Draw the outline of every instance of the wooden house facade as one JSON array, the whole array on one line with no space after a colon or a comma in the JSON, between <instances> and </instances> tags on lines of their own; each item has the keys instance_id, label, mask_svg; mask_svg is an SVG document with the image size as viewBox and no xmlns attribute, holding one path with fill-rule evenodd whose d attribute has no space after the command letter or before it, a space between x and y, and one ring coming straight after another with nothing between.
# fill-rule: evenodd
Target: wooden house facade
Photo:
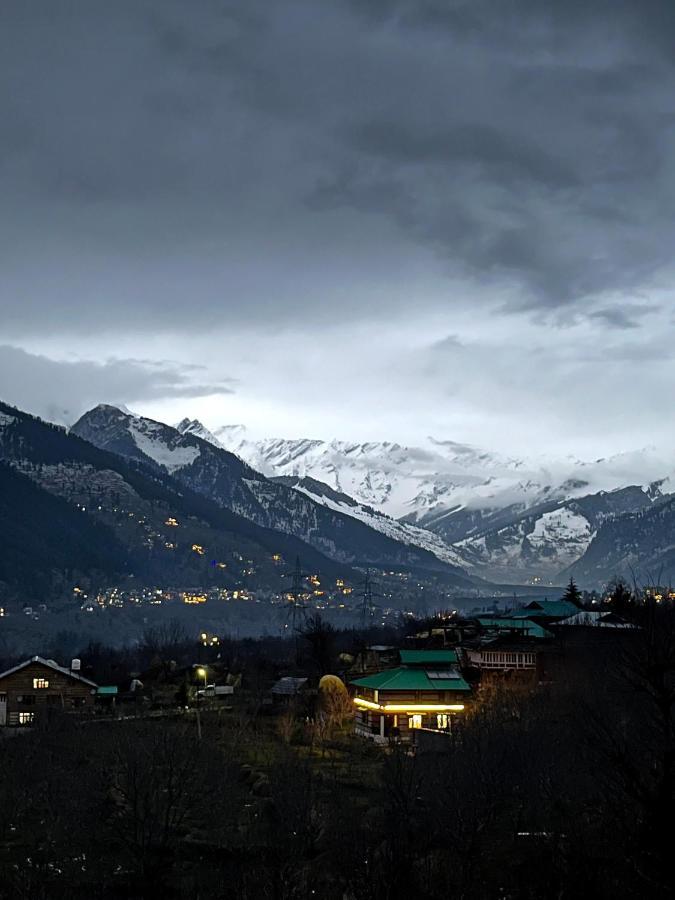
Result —
<instances>
[{"instance_id":1,"label":"wooden house facade","mask_svg":"<svg viewBox=\"0 0 675 900\"><path fill-rule=\"evenodd\" d=\"M462 649L466 669L479 670L481 684L506 681L521 684L535 684L543 677L542 661L554 641L554 634L543 625L540 618L478 617L481 633L475 640L466 642Z\"/></svg>"},{"instance_id":2,"label":"wooden house facade","mask_svg":"<svg viewBox=\"0 0 675 900\"><path fill-rule=\"evenodd\" d=\"M97 685L77 672L58 665L53 661L36 656L0 674L0 726L31 726L40 711L48 707L55 707L67 710L71 710L93 706Z\"/></svg>"}]
</instances>

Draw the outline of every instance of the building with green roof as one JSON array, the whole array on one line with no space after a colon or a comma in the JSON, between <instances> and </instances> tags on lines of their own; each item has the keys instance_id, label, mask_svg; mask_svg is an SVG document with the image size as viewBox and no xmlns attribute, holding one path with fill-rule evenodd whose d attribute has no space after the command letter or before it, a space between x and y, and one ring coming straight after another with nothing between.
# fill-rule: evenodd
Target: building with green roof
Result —
<instances>
[{"instance_id":1,"label":"building with green roof","mask_svg":"<svg viewBox=\"0 0 675 900\"><path fill-rule=\"evenodd\" d=\"M430 665L452 665L458 662L456 651L444 649L424 649L420 650L400 650L400 659L402 664L407 666Z\"/></svg>"},{"instance_id":2,"label":"building with green roof","mask_svg":"<svg viewBox=\"0 0 675 900\"><path fill-rule=\"evenodd\" d=\"M404 650L400 652L401 666L384 670L374 674L350 681L355 709L355 731L359 734L382 741L395 737L405 740L411 740L415 729L424 728L446 731L451 730L453 717L463 714L472 689L462 676L458 666L457 653L453 650Z\"/></svg>"},{"instance_id":3,"label":"building with green roof","mask_svg":"<svg viewBox=\"0 0 675 900\"><path fill-rule=\"evenodd\" d=\"M534 601L522 608L514 610L507 614L508 618L539 618L562 619L577 614L581 608L571 601L563 600L544 600L542 601Z\"/></svg>"},{"instance_id":4,"label":"building with green roof","mask_svg":"<svg viewBox=\"0 0 675 900\"><path fill-rule=\"evenodd\" d=\"M486 617L481 616L477 620L483 629L490 631L497 631L501 633L511 633L515 632L519 635L543 640L553 638L553 634L540 623L528 618L508 618Z\"/></svg>"}]
</instances>

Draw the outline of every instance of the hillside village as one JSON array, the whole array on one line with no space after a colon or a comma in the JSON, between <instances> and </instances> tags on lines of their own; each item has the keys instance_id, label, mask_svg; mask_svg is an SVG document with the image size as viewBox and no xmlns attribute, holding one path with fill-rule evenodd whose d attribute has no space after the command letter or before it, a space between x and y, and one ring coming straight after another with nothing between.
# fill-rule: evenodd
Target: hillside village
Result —
<instances>
[{"instance_id":1,"label":"hillside village","mask_svg":"<svg viewBox=\"0 0 675 900\"><path fill-rule=\"evenodd\" d=\"M394 644L369 644L356 632L339 632L316 612L312 617L304 606L299 611L296 641L309 646L283 667L270 668L268 678L280 680L267 686L273 697L276 685L289 678L294 699L310 700L312 718L320 714L321 676L332 676L351 694L354 733L383 744L394 739L414 743L417 731L452 732L480 701L481 695L494 686L530 690L560 676L562 648L579 632L599 641L604 634L633 631L639 627L613 610L611 600L601 608L584 608L577 586L571 580L565 598L557 601L537 600L499 615L443 613L429 619L423 629L417 619L410 619ZM0 726L33 725L39 716L53 706L69 711L73 706L67 688L87 684L92 690L78 693L75 705L94 715L115 714L131 701L136 712L175 711L178 697L184 710L190 711L190 700L205 704L217 697L246 692L248 677L234 649L240 642L203 631L194 650L200 662L186 665L167 657L172 652L185 659L191 645L186 629L176 620L171 625L146 631L147 646L138 654L149 664L142 671L128 671L129 653L107 650L110 659L120 656L115 669L101 669L96 645L84 654L84 675L79 657L69 669L37 655L0 673ZM50 667L59 674L57 688L46 670ZM97 683L106 674L113 676L109 685ZM264 642L248 641L249 650ZM32 689L26 680L32 674L34 682ZM284 642L271 640L272 645L283 646Z\"/></svg>"},{"instance_id":2,"label":"hillside village","mask_svg":"<svg viewBox=\"0 0 675 900\"><path fill-rule=\"evenodd\" d=\"M46 791L80 778L91 780L90 795L71 796L63 811L90 817L112 777L116 801L91 832L110 849L82 867L73 896L104 875L129 891L142 890L149 878L173 887L177 897L201 883L197 860L224 853L221 864L210 864L209 891L233 879L239 896L249 897L245 873L251 853L261 856L260 884L283 877L297 890L312 887L326 897L340 897L362 884L368 870L379 880L372 897L391 896L392 875L374 844L354 870L345 869L326 836L344 814L366 831L370 807L396 819L382 833L388 852L402 854L396 878L434 898L476 876L456 869L457 853L472 867L480 857L486 892L497 877L509 882L526 858L532 868L533 891L555 860L554 877L570 879L569 857L581 839L603 879L614 864L620 843L609 853L589 820L577 836L568 833L575 803L598 802L597 792L573 795L569 810L549 805L527 779L545 777L547 743L555 741L559 758L586 746L589 727L607 729L607 740L619 721L634 720L624 760L603 743L603 778L620 780L634 753L651 746L655 766L670 766L661 752L659 730L646 732L638 723L651 712L638 698L615 693L623 682L616 662L632 660L631 676L649 690L665 690L647 663L655 654L675 673L674 647L653 644L653 622L673 619L672 601L662 595L637 598L621 584L607 602L587 606L572 581L561 600L535 601L502 614L462 616L451 611L408 621L397 629L340 632L315 615L301 616L295 637L254 640L204 633L194 642L178 624L148 631L135 649L119 650L92 644L70 661L41 656L9 662L0 673L0 782L15 794L31 783L14 808L14 820L46 815ZM23 825L17 841L7 818L0 855L0 870L19 893L38 888L57 897L76 842L58 820L31 839ZM460 790L474 817L473 849L461 839L427 848L417 828L435 829L433 791ZM146 797L142 840L129 780L146 752L152 755L153 791L190 759L205 759L204 768L186 770L174 800ZM25 765L50 746L55 769L31 775ZM508 774L518 757L503 755L514 741L521 742L529 774ZM625 802L643 809L632 828L652 827L648 808L626 788ZM227 813L205 809L203 790L211 791ZM583 779L594 758L581 753L575 775ZM510 779L525 779L516 796L505 790ZM299 827L298 815L305 818L300 843L287 830ZM280 836L285 849L280 856L269 853ZM79 763L68 748L76 746L85 754ZM426 859L424 871L411 861ZM496 862L510 853L509 866ZM562 767L555 778L573 774ZM349 852L341 837L339 854ZM284 783L289 766L296 774Z\"/></svg>"}]
</instances>

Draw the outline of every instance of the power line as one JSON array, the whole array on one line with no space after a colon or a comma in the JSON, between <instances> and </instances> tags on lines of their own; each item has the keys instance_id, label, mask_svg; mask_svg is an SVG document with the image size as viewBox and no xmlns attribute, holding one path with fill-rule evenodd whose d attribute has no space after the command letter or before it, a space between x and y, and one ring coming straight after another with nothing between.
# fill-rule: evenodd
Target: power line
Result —
<instances>
[{"instance_id":1,"label":"power line","mask_svg":"<svg viewBox=\"0 0 675 900\"><path fill-rule=\"evenodd\" d=\"M383 596L372 589L376 586L370 576L370 570L367 568L364 581L359 583L362 589L360 609L361 621L361 627L365 629L367 620L372 620L378 607L373 598Z\"/></svg>"},{"instance_id":2,"label":"power line","mask_svg":"<svg viewBox=\"0 0 675 900\"><path fill-rule=\"evenodd\" d=\"M283 574L292 576L292 583L290 591L285 591L287 598L287 619L291 619L291 629L293 633L297 633L297 627L299 622L304 622L307 615L307 610L305 602L305 592L303 584L304 578L308 577L308 574L302 572L300 557L296 555L296 562L293 570Z\"/></svg>"}]
</instances>

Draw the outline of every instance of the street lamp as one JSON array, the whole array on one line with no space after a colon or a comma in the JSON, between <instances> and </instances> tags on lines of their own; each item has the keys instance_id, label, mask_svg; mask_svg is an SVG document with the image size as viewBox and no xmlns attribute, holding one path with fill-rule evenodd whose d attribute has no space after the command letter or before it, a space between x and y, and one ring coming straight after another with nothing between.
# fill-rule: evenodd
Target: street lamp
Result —
<instances>
[{"instance_id":1,"label":"street lamp","mask_svg":"<svg viewBox=\"0 0 675 900\"><path fill-rule=\"evenodd\" d=\"M197 695L197 705L196 714L198 738L201 741L202 734L200 712L200 696L198 690ZM196 669L196 676L204 678L204 696L206 696L207 680L207 671L205 667L201 666Z\"/></svg>"}]
</instances>

